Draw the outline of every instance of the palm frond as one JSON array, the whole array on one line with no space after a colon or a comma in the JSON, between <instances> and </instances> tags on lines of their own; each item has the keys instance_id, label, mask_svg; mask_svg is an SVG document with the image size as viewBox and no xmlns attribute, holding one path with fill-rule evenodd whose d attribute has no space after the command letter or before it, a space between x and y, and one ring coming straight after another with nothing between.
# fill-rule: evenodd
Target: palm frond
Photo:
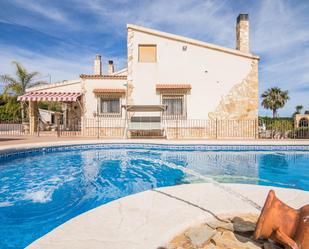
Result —
<instances>
[{"instance_id":1,"label":"palm frond","mask_svg":"<svg viewBox=\"0 0 309 249\"><path fill-rule=\"evenodd\" d=\"M50 84L46 81L37 81L32 83L31 82L30 87L35 87L36 86Z\"/></svg>"},{"instance_id":2,"label":"palm frond","mask_svg":"<svg viewBox=\"0 0 309 249\"><path fill-rule=\"evenodd\" d=\"M11 75L4 74L6 75L0 75L0 80L4 82L6 84L13 84L11 83L17 84L17 80L10 76Z\"/></svg>"},{"instance_id":3,"label":"palm frond","mask_svg":"<svg viewBox=\"0 0 309 249\"><path fill-rule=\"evenodd\" d=\"M28 86L28 83L30 86L32 79L33 81L33 78L40 75L40 73L38 72L33 72L28 74L27 74L25 78L25 82Z\"/></svg>"}]
</instances>

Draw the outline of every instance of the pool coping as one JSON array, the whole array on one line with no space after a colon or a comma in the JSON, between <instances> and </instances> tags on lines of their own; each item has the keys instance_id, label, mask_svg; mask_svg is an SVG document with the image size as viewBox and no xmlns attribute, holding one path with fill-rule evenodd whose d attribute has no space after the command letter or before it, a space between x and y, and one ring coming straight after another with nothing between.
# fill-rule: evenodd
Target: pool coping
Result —
<instances>
[{"instance_id":1,"label":"pool coping","mask_svg":"<svg viewBox=\"0 0 309 249\"><path fill-rule=\"evenodd\" d=\"M155 139L151 140L147 139L129 140L122 139L112 140L92 140L75 140L32 143L24 143L16 145L0 145L0 158L14 156L18 154L24 154L28 151L30 153L39 151L43 148L47 148L76 147L80 150L84 146L92 146L98 148L95 146L114 145L123 145L135 147L139 145L145 145L149 147L154 147L165 146L172 149L180 146L181 148L186 147L196 147L193 149L201 149L201 147L209 147L209 150L238 150L242 151L247 150L249 146L251 151L262 150L266 151L277 150L287 151L292 150L309 151L309 140L270 140L227 140L159 140Z\"/></svg>"},{"instance_id":2,"label":"pool coping","mask_svg":"<svg viewBox=\"0 0 309 249\"><path fill-rule=\"evenodd\" d=\"M57 249L74 248L83 249L94 248L117 249L128 248L132 249L157 248L164 246L176 235L180 233L190 226L211 221L215 219L223 219L228 215L255 214L259 213L269 190L274 189L278 197L291 206L296 208L309 203L309 191L252 185L240 184L226 184L200 183L198 184L187 184L150 190L122 198L111 202L84 213L66 222L32 243L26 248Z\"/></svg>"}]
</instances>

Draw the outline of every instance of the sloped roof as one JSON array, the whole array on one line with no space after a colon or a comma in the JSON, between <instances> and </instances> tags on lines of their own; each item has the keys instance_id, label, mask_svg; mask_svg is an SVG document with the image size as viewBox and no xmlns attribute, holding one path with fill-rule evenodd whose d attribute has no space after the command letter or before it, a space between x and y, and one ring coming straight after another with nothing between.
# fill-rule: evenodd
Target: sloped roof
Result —
<instances>
[{"instance_id":1,"label":"sloped roof","mask_svg":"<svg viewBox=\"0 0 309 249\"><path fill-rule=\"evenodd\" d=\"M81 83L80 79L75 79L77 80L66 80L59 82L52 83L50 84L46 84L34 87L28 88L27 87L26 92L29 92L45 90L53 88L65 86L70 85L77 84Z\"/></svg>"},{"instance_id":2,"label":"sloped roof","mask_svg":"<svg viewBox=\"0 0 309 249\"><path fill-rule=\"evenodd\" d=\"M177 35L148 28L132 24L127 24L127 29L130 29L138 31L144 33L164 38L176 41L182 42L188 44L202 47L207 48L226 53L235 55L252 59L259 59L259 56L251 54L252 53L245 53L235 49L228 48L221 46L205 42L198 40Z\"/></svg>"}]
</instances>

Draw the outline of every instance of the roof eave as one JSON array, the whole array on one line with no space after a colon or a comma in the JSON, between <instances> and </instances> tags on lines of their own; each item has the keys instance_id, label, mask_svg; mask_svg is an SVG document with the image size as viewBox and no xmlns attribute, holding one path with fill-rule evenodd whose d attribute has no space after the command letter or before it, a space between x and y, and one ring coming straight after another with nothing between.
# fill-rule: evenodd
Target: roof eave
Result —
<instances>
[{"instance_id":1,"label":"roof eave","mask_svg":"<svg viewBox=\"0 0 309 249\"><path fill-rule=\"evenodd\" d=\"M260 58L259 56L251 54L252 53L245 53L235 49L228 48L221 46L205 42L182 36L169 33L156 30L132 24L127 24L127 29L131 29L142 32L148 34L177 41L182 42L193 45L207 48L239 56L248 58L253 59L259 60Z\"/></svg>"}]
</instances>

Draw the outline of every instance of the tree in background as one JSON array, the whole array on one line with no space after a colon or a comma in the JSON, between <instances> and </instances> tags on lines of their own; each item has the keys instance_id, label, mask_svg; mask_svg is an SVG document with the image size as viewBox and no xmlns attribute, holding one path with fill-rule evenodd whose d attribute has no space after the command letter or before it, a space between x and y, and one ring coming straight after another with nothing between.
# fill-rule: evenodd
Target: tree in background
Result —
<instances>
[{"instance_id":1,"label":"tree in background","mask_svg":"<svg viewBox=\"0 0 309 249\"><path fill-rule=\"evenodd\" d=\"M261 96L263 100L262 101L262 105L265 109L269 109L272 110L273 114L273 118L279 117L278 116L278 109L283 108L287 101L289 100L288 91L284 91L277 87L272 87L265 91Z\"/></svg>"},{"instance_id":2,"label":"tree in background","mask_svg":"<svg viewBox=\"0 0 309 249\"><path fill-rule=\"evenodd\" d=\"M37 86L42 84L46 84L48 82L42 81L36 81L35 78L41 74L38 72L28 72L19 62L13 61L12 63L16 68L15 78L7 74L3 75L0 75L0 80L4 82L4 92L3 94L5 99L7 95L11 96L15 96L16 97L22 95L26 92L26 88ZM24 105L22 103L21 107L21 111L22 119L24 119L25 115Z\"/></svg>"},{"instance_id":3,"label":"tree in background","mask_svg":"<svg viewBox=\"0 0 309 249\"><path fill-rule=\"evenodd\" d=\"M17 97L8 95L0 94L0 120L20 120L21 118L21 112L20 103L17 102Z\"/></svg>"},{"instance_id":4,"label":"tree in background","mask_svg":"<svg viewBox=\"0 0 309 249\"><path fill-rule=\"evenodd\" d=\"M302 105L297 105L295 108L297 114L301 114L301 109L302 111L303 107Z\"/></svg>"},{"instance_id":5,"label":"tree in background","mask_svg":"<svg viewBox=\"0 0 309 249\"><path fill-rule=\"evenodd\" d=\"M296 114L301 114L301 112L303 108L303 106L302 105L299 105L295 106L295 111L292 116L293 117L295 117Z\"/></svg>"}]
</instances>

